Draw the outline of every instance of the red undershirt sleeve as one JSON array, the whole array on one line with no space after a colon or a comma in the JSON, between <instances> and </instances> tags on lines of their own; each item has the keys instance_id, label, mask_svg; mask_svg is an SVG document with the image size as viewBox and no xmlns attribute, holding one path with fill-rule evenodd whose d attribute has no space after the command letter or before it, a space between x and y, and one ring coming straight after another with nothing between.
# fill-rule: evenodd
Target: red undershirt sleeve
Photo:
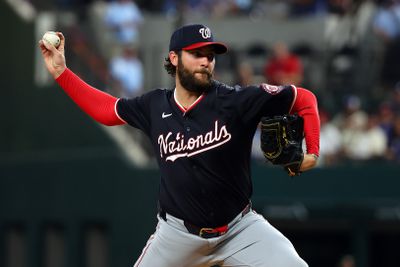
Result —
<instances>
[{"instance_id":1,"label":"red undershirt sleeve","mask_svg":"<svg viewBox=\"0 0 400 267\"><path fill-rule=\"evenodd\" d=\"M296 113L304 119L304 131L306 143L307 151L308 154L314 154L319 156L320 125L319 115L318 110L317 100L314 94L308 90L301 88L294 88L295 98L292 108L290 112L292 114Z\"/></svg>"},{"instance_id":2,"label":"red undershirt sleeve","mask_svg":"<svg viewBox=\"0 0 400 267\"><path fill-rule=\"evenodd\" d=\"M55 80L63 89L70 98L87 114L95 120L100 123L108 126L121 125L126 123L118 116L116 109L116 105L119 99L112 96L89 85L82 80L68 68Z\"/></svg>"}]
</instances>

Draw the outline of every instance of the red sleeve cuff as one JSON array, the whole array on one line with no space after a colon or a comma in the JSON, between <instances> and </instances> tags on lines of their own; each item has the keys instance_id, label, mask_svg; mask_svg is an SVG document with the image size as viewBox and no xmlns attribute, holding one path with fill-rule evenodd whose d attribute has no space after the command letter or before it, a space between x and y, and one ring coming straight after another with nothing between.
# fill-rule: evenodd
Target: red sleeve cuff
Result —
<instances>
[{"instance_id":1,"label":"red sleeve cuff","mask_svg":"<svg viewBox=\"0 0 400 267\"><path fill-rule=\"evenodd\" d=\"M59 82L65 78L65 76L66 76L70 74L71 73L73 72L68 68L65 68L63 72L55 79L57 83L61 83Z\"/></svg>"}]
</instances>

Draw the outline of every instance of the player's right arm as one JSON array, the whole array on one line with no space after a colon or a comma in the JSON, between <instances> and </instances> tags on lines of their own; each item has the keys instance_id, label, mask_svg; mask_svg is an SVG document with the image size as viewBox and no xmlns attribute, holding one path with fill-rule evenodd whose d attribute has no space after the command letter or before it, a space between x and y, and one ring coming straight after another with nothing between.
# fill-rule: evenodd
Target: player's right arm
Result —
<instances>
[{"instance_id":1,"label":"player's right arm","mask_svg":"<svg viewBox=\"0 0 400 267\"><path fill-rule=\"evenodd\" d=\"M57 34L60 38L61 42L58 48L56 48L43 40L39 41L39 45L46 67L49 72L72 100L86 113L98 122L109 126L126 124L118 115L116 110L116 106L118 99L97 89L90 86L82 80L70 70L67 68L64 54L65 38L61 32L57 32Z\"/></svg>"}]
</instances>

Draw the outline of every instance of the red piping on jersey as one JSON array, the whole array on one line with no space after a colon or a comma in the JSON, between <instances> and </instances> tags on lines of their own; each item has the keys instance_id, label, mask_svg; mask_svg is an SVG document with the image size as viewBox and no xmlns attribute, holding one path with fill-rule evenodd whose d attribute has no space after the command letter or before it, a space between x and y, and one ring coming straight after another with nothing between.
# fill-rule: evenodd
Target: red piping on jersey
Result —
<instances>
[{"instance_id":1,"label":"red piping on jersey","mask_svg":"<svg viewBox=\"0 0 400 267\"><path fill-rule=\"evenodd\" d=\"M297 98L297 87L293 85L290 86L293 88L294 95L292 103L290 108L290 112L289 113L292 111L294 104Z\"/></svg>"},{"instance_id":2,"label":"red piping on jersey","mask_svg":"<svg viewBox=\"0 0 400 267\"><path fill-rule=\"evenodd\" d=\"M188 108L186 108L178 102L177 98L176 97L176 88L174 91L174 98L175 102L179 108L183 113L185 113L194 108L194 106L195 106L203 99L204 95L205 94L200 95Z\"/></svg>"},{"instance_id":3,"label":"red piping on jersey","mask_svg":"<svg viewBox=\"0 0 400 267\"><path fill-rule=\"evenodd\" d=\"M112 96L89 85L82 80L75 74L67 68L56 80L70 98L87 114L99 123L110 126L126 124L126 122L119 117L116 110L116 106L119 99Z\"/></svg>"},{"instance_id":4,"label":"red piping on jersey","mask_svg":"<svg viewBox=\"0 0 400 267\"><path fill-rule=\"evenodd\" d=\"M115 114L123 124L127 124L127 122L120 117L117 110L117 106L118 102L122 99L118 98L116 102L115 101L114 110Z\"/></svg>"},{"instance_id":5,"label":"red piping on jersey","mask_svg":"<svg viewBox=\"0 0 400 267\"><path fill-rule=\"evenodd\" d=\"M151 235L144 249L143 249L141 254L139 258L135 264L134 267L139 267L139 266L141 263L144 257L147 252L147 251L152 243L153 239L155 238L155 234Z\"/></svg>"},{"instance_id":6,"label":"red piping on jersey","mask_svg":"<svg viewBox=\"0 0 400 267\"><path fill-rule=\"evenodd\" d=\"M295 93L295 98L290 113L292 114L296 113L304 119L304 131L307 149L307 153L312 154L319 155L320 126L319 114L318 111L317 100L314 94L308 90L301 88L292 87Z\"/></svg>"}]
</instances>

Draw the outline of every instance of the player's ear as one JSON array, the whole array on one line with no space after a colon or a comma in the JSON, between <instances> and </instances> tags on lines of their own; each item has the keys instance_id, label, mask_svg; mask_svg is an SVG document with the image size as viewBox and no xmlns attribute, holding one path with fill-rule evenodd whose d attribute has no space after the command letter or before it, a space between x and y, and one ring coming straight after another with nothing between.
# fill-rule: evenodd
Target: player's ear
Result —
<instances>
[{"instance_id":1,"label":"player's ear","mask_svg":"<svg viewBox=\"0 0 400 267\"><path fill-rule=\"evenodd\" d=\"M169 58L172 64L172 65L177 66L178 64L178 57L179 55L174 51L170 51L169 54Z\"/></svg>"}]
</instances>

